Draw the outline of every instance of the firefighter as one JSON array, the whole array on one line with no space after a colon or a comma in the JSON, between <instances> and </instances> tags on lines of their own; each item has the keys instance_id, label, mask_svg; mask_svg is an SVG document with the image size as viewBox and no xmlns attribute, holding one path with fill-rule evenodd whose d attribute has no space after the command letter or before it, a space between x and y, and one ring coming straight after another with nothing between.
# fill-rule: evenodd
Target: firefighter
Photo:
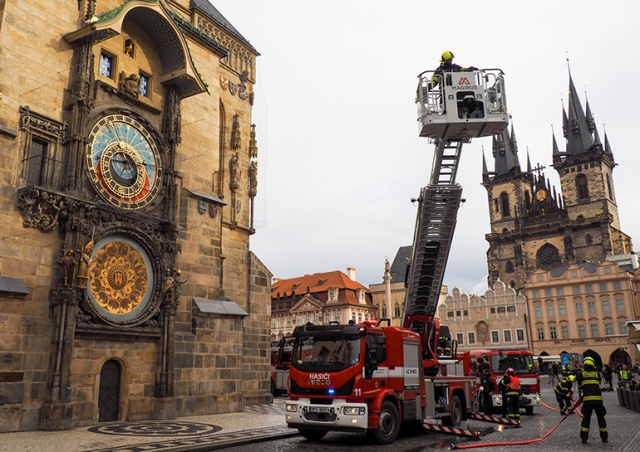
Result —
<instances>
[{"instance_id":1,"label":"firefighter","mask_svg":"<svg viewBox=\"0 0 640 452\"><path fill-rule=\"evenodd\" d=\"M627 365L622 365L621 369L618 372L618 387L621 388L628 388L630 383L632 382L631 373L628 369Z\"/></svg>"},{"instance_id":2,"label":"firefighter","mask_svg":"<svg viewBox=\"0 0 640 452\"><path fill-rule=\"evenodd\" d=\"M583 399L583 407L582 411L583 417L580 429L580 437L583 443L587 443L590 423L592 413L595 411L598 423L600 436L604 443L608 442L608 433L605 416L606 414L606 408L604 407L602 395L600 387L601 376L595 367L595 362L593 358L588 357L583 360L583 369L577 373L576 380L578 387L582 389Z\"/></svg>"},{"instance_id":3,"label":"firefighter","mask_svg":"<svg viewBox=\"0 0 640 452\"><path fill-rule=\"evenodd\" d=\"M571 409L573 392L572 389L575 378L573 375L571 375L565 379L557 384L554 390L555 391L556 399L559 405L561 415L565 415L567 411Z\"/></svg>"},{"instance_id":4,"label":"firefighter","mask_svg":"<svg viewBox=\"0 0 640 452\"><path fill-rule=\"evenodd\" d=\"M508 368L505 375L501 381L502 385L505 389L508 418L518 421L520 420L519 406L521 390L519 379L517 377L513 368ZM503 396L503 406L504 404L504 394ZM503 414L504 412L504 405L503 407Z\"/></svg>"},{"instance_id":5,"label":"firefighter","mask_svg":"<svg viewBox=\"0 0 640 452\"><path fill-rule=\"evenodd\" d=\"M505 373L502 379L498 382L498 386L501 392L502 398L502 406L501 404L502 412L502 417L507 417L508 409L507 399L507 395L506 393L508 382L507 380L508 374L506 370Z\"/></svg>"},{"instance_id":6,"label":"firefighter","mask_svg":"<svg viewBox=\"0 0 640 452\"><path fill-rule=\"evenodd\" d=\"M438 339L438 354L442 356L451 356L452 352L451 345L451 338L449 335L441 334Z\"/></svg>"},{"instance_id":7,"label":"firefighter","mask_svg":"<svg viewBox=\"0 0 640 452\"><path fill-rule=\"evenodd\" d=\"M454 54L450 51L446 50L442 53L441 58L440 65L435 71L431 81L431 88L435 88L438 84L444 72L473 71L478 69L472 66L468 67L462 67L458 65L453 63Z\"/></svg>"},{"instance_id":8,"label":"firefighter","mask_svg":"<svg viewBox=\"0 0 640 452\"><path fill-rule=\"evenodd\" d=\"M492 395L494 387L494 383L491 377L491 373L490 369L486 368L483 371L480 381L482 389L482 404L483 410L486 415L491 415L493 410Z\"/></svg>"},{"instance_id":9,"label":"firefighter","mask_svg":"<svg viewBox=\"0 0 640 452\"><path fill-rule=\"evenodd\" d=\"M562 367L561 373L562 373L563 380L567 378L571 373L571 372L570 368L568 364L564 364Z\"/></svg>"}]
</instances>

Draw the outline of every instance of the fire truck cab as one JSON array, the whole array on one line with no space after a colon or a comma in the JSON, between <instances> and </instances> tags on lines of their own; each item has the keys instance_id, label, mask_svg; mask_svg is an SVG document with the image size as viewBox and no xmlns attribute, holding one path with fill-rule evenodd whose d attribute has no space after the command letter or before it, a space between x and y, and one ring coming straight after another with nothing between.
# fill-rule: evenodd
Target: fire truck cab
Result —
<instances>
[{"instance_id":1,"label":"fire truck cab","mask_svg":"<svg viewBox=\"0 0 640 452\"><path fill-rule=\"evenodd\" d=\"M505 374L507 369L514 368L521 385L520 408L525 410L527 414L532 414L535 407L541 405L540 380L531 352L525 349L479 349L470 351L471 372L478 376L476 392L479 409L486 412L502 408L502 395L498 387L499 382ZM482 402L484 390L480 384L480 378L485 369L489 369L494 386L491 399L493 407L484 407Z\"/></svg>"}]
</instances>

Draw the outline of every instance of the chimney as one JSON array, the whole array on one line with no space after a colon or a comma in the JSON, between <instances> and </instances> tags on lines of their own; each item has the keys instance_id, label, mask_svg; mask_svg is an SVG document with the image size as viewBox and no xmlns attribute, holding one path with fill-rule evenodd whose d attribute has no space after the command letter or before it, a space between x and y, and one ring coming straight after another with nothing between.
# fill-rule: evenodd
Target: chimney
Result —
<instances>
[{"instance_id":1,"label":"chimney","mask_svg":"<svg viewBox=\"0 0 640 452\"><path fill-rule=\"evenodd\" d=\"M350 267L347 268L347 272L349 279L350 279L355 282L356 280L356 268Z\"/></svg>"}]
</instances>

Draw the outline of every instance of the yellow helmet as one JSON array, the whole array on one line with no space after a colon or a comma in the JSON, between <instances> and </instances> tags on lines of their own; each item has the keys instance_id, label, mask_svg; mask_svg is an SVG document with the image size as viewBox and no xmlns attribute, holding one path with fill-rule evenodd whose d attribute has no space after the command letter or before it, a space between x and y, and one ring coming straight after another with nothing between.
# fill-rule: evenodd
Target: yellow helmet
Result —
<instances>
[{"instance_id":1,"label":"yellow helmet","mask_svg":"<svg viewBox=\"0 0 640 452\"><path fill-rule=\"evenodd\" d=\"M570 375L569 377L568 375L568 379L571 383L572 382L575 380L575 376L574 375Z\"/></svg>"},{"instance_id":2,"label":"yellow helmet","mask_svg":"<svg viewBox=\"0 0 640 452\"><path fill-rule=\"evenodd\" d=\"M584 357L583 364L586 365L587 365L595 367L595 362L593 358L591 357L586 357L585 359Z\"/></svg>"},{"instance_id":3,"label":"yellow helmet","mask_svg":"<svg viewBox=\"0 0 640 452\"><path fill-rule=\"evenodd\" d=\"M443 63L450 59L453 59L454 57L453 53L451 51L447 50L446 50L442 53L441 58L441 62Z\"/></svg>"}]
</instances>

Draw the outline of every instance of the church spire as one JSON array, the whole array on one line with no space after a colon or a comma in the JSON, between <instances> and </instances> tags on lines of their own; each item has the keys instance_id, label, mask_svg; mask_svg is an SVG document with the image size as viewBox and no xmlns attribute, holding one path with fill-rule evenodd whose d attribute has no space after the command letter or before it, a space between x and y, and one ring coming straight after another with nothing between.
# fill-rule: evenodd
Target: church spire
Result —
<instances>
[{"instance_id":1,"label":"church spire","mask_svg":"<svg viewBox=\"0 0 640 452\"><path fill-rule=\"evenodd\" d=\"M495 172L497 176L504 174L508 174L514 171L519 173L520 167L517 151L517 143L513 126L512 124L510 133L508 129L506 129L499 135L494 136L493 145L493 154L495 161Z\"/></svg>"},{"instance_id":2,"label":"church spire","mask_svg":"<svg viewBox=\"0 0 640 452\"><path fill-rule=\"evenodd\" d=\"M567 143L566 150L568 155L576 155L589 151L594 142L591 136L586 116L583 110L576 91L572 77L570 74L568 117Z\"/></svg>"}]
</instances>

